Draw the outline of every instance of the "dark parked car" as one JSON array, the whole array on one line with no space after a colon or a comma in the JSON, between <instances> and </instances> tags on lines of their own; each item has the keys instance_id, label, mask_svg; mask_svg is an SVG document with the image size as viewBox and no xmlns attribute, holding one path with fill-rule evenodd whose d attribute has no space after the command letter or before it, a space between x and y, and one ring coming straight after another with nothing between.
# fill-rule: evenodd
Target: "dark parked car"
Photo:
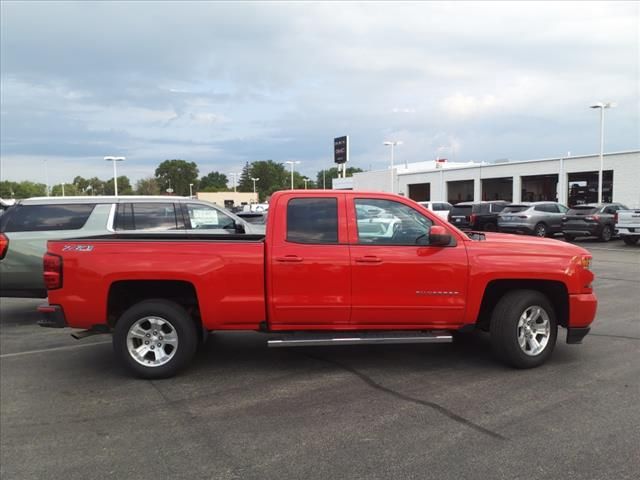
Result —
<instances>
[{"instance_id":1,"label":"dark parked car","mask_svg":"<svg viewBox=\"0 0 640 480\"><path fill-rule=\"evenodd\" d=\"M562 219L566 214L569 209L565 206L556 202L538 202L528 203L525 202L517 204L513 204L506 206L498 216L498 225L499 231L507 233L523 233L540 237L551 236L562 231Z\"/></svg>"},{"instance_id":2,"label":"dark parked car","mask_svg":"<svg viewBox=\"0 0 640 480\"><path fill-rule=\"evenodd\" d=\"M505 201L484 201L482 202L462 202L455 205L450 211L448 219L450 223L463 230L472 230L497 231L498 221L498 215L509 203Z\"/></svg>"},{"instance_id":3,"label":"dark parked car","mask_svg":"<svg viewBox=\"0 0 640 480\"><path fill-rule=\"evenodd\" d=\"M578 205L570 209L562 220L562 229L565 239L570 241L579 236L593 236L597 237L602 241L609 241L615 233L616 214L618 210L627 210L627 207L619 203L603 203L597 204Z\"/></svg>"}]
</instances>

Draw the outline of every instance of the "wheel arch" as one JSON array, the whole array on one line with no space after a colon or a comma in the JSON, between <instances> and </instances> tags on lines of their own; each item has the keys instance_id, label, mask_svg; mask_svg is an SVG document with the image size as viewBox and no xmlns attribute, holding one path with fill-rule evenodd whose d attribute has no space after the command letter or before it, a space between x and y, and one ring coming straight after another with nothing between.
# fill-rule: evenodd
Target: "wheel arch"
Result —
<instances>
[{"instance_id":1,"label":"wheel arch","mask_svg":"<svg viewBox=\"0 0 640 480\"><path fill-rule=\"evenodd\" d=\"M489 326L491 314L497 303L506 293L516 290L533 290L541 292L547 297L554 307L558 325L565 327L568 325L569 313L569 296L567 287L563 282L551 280L511 279L497 279L489 282L486 287L483 296L479 312L476 321L476 325L484 330L489 330Z\"/></svg>"},{"instance_id":2,"label":"wheel arch","mask_svg":"<svg viewBox=\"0 0 640 480\"><path fill-rule=\"evenodd\" d=\"M202 330L202 322L197 293L195 287L192 283L181 280L125 280L113 282L110 286L107 301L107 322L110 328L113 328L120 317L128 308L142 301L152 299L161 299L174 302L184 308L198 328L198 332Z\"/></svg>"}]
</instances>

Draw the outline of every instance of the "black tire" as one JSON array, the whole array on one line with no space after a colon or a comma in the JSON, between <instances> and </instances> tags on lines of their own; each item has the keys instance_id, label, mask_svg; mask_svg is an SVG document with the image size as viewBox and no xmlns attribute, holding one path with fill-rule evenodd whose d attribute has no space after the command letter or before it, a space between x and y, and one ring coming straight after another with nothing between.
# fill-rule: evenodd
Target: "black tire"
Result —
<instances>
[{"instance_id":1,"label":"black tire","mask_svg":"<svg viewBox=\"0 0 640 480\"><path fill-rule=\"evenodd\" d=\"M622 236L622 238L625 244L629 245L633 245L637 244L640 237L636 236L628 236L624 235L626 236Z\"/></svg>"},{"instance_id":2,"label":"black tire","mask_svg":"<svg viewBox=\"0 0 640 480\"><path fill-rule=\"evenodd\" d=\"M613 231L610 225L605 224L603 227L599 237L599 240L603 242L607 242L611 240L613 233Z\"/></svg>"},{"instance_id":3,"label":"black tire","mask_svg":"<svg viewBox=\"0 0 640 480\"><path fill-rule=\"evenodd\" d=\"M544 237L548 236L549 232L546 224L542 222L539 222L534 228L534 236L540 237Z\"/></svg>"},{"instance_id":4,"label":"black tire","mask_svg":"<svg viewBox=\"0 0 640 480\"><path fill-rule=\"evenodd\" d=\"M563 236L565 240L570 242L574 241L576 237L574 235L563 233Z\"/></svg>"},{"instance_id":5,"label":"black tire","mask_svg":"<svg viewBox=\"0 0 640 480\"><path fill-rule=\"evenodd\" d=\"M497 224L490 222L485 224L483 230L489 232L495 232L498 230L497 225Z\"/></svg>"},{"instance_id":6,"label":"black tire","mask_svg":"<svg viewBox=\"0 0 640 480\"><path fill-rule=\"evenodd\" d=\"M544 363L552 354L557 338L557 321L553 307L545 295L535 290L514 290L504 295L497 303L492 313L490 331L490 336L493 350L497 357L510 366L522 369L538 367ZM522 315L531 307L540 306L548 317L549 327L547 342L543 349L536 355L527 354L520 345L518 339L519 330L518 324Z\"/></svg>"},{"instance_id":7,"label":"black tire","mask_svg":"<svg viewBox=\"0 0 640 480\"><path fill-rule=\"evenodd\" d=\"M171 377L190 363L196 352L198 341L198 332L195 323L186 311L176 303L161 299L151 299L139 302L125 311L118 320L115 326L113 337L113 348L120 362L138 377L148 379L155 379ZM131 328L134 324L145 317L157 317L166 322L173 328L178 340L175 351L168 361L162 365L152 366L143 365L129 353L128 342L128 335Z\"/></svg>"}]
</instances>

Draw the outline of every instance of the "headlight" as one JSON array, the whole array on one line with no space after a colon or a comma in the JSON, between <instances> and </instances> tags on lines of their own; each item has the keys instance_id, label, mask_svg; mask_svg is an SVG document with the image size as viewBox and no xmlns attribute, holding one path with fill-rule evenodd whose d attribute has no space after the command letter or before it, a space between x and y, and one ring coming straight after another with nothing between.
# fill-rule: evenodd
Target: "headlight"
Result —
<instances>
[{"instance_id":1,"label":"headlight","mask_svg":"<svg viewBox=\"0 0 640 480\"><path fill-rule=\"evenodd\" d=\"M584 269L589 270L591 270L592 257L590 256L585 256L581 257L581 265Z\"/></svg>"}]
</instances>

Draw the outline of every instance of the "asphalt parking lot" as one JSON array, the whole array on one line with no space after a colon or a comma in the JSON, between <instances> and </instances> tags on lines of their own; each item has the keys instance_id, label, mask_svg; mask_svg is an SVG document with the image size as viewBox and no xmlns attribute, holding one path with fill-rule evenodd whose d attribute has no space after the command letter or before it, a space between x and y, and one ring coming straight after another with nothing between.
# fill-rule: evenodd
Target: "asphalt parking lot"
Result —
<instances>
[{"instance_id":1,"label":"asphalt parking lot","mask_svg":"<svg viewBox=\"0 0 640 480\"><path fill-rule=\"evenodd\" d=\"M68 332L36 327L35 300L2 299L0 309L0 476L4 479L53 478L78 479L97 478L334 479L347 478L618 479L637 478L640 464L640 247L628 247L619 240L604 244L593 241L577 242L593 252L599 308L596 323L582 345L565 345L562 330L552 360L538 370L516 371L493 361L486 335L478 334L454 344L268 349L261 334L212 334L193 366L176 378L159 381L134 380L115 361L108 336L95 336L78 342Z\"/></svg>"}]
</instances>

